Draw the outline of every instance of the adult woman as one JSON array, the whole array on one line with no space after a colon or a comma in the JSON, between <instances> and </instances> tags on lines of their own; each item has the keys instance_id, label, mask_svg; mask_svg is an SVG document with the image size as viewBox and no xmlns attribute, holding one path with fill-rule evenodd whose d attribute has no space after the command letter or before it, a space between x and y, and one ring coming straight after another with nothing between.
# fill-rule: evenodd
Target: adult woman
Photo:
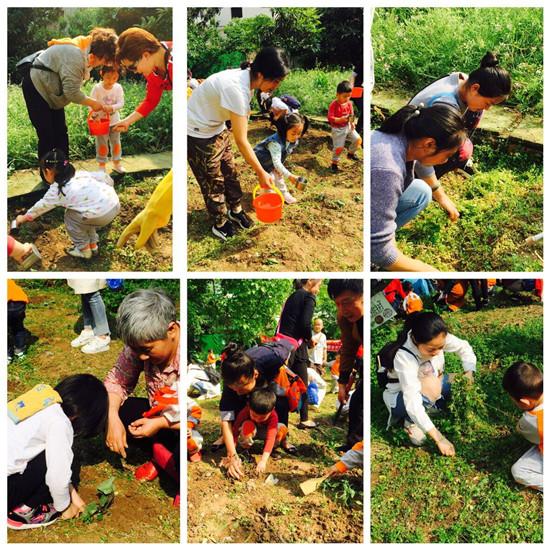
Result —
<instances>
[{"instance_id":1,"label":"adult woman","mask_svg":"<svg viewBox=\"0 0 550 550\"><path fill-rule=\"evenodd\" d=\"M466 129L470 137L477 127L484 112L492 107L506 100L511 90L511 79L507 71L498 66L498 60L494 53L488 51L480 62L480 66L468 75L460 72L455 72L430 84L413 97L410 103L417 105L422 104L429 106L439 103L451 105L460 111ZM415 167L415 174L426 182L432 189L433 197L448 214L451 221L456 221L460 215L453 202L446 194L438 179L447 172L457 168L468 169L467 165L471 157L473 146L468 139L452 158L445 163L436 167L423 165L419 162Z\"/></svg>"},{"instance_id":2,"label":"adult woman","mask_svg":"<svg viewBox=\"0 0 550 550\"><path fill-rule=\"evenodd\" d=\"M96 100L88 96L80 89L84 81L89 78L91 69L104 65L109 65L114 62L117 37L113 29L94 28L89 36L72 39L55 39L48 42L48 47L34 60L28 73L23 78L22 83L23 93L29 116L38 136L38 159L42 158L48 151L57 148L61 149L68 159L69 151L69 139L65 119L64 107L70 103L74 103L87 106L96 111L102 110L104 106Z\"/></svg>"},{"instance_id":3,"label":"adult woman","mask_svg":"<svg viewBox=\"0 0 550 550\"><path fill-rule=\"evenodd\" d=\"M428 412L441 410L445 408L450 396L451 387L449 377L444 373L445 353L454 352L459 356L466 376L472 381L476 363L476 357L469 343L450 334L442 318L431 311L408 315L404 329L397 341L393 368L388 374L388 381L383 396L384 401L390 413L388 424L392 425L404 421L405 431L414 445L422 445L426 439L426 434L432 438L443 455L454 456L455 452L454 446L439 431L428 416Z\"/></svg>"},{"instance_id":4,"label":"adult woman","mask_svg":"<svg viewBox=\"0 0 550 550\"><path fill-rule=\"evenodd\" d=\"M125 297L119 308L117 316L117 332L125 344L116 364L105 379L109 400L109 410L107 427L106 444L109 449L125 458L129 444L138 446L152 454L152 460L139 467L135 474L138 479L154 479L158 474L159 467L178 480L179 435L180 423L172 413L149 417L142 416L155 404L156 396L159 391L176 385L179 379L179 347L180 329L174 304L168 296L160 290L147 289L134 292ZM141 372L144 373L148 398L130 397L138 381Z\"/></svg>"},{"instance_id":5,"label":"adult woman","mask_svg":"<svg viewBox=\"0 0 550 550\"><path fill-rule=\"evenodd\" d=\"M289 368L300 377L307 388L308 382L307 369L309 365L308 349L312 338L312 320L318 292L322 283L322 279L295 279L294 284L294 291L285 302L281 315L278 328L278 335L289 337L296 343L297 349L293 352L289 361ZM304 400L301 407L299 428L316 428L316 423L308 419L308 401Z\"/></svg>"},{"instance_id":6,"label":"adult woman","mask_svg":"<svg viewBox=\"0 0 550 550\"><path fill-rule=\"evenodd\" d=\"M156 108L165 90L172 91L172 78L173 66L171 42L161 42L149 32L140 28L128 28L118 37L116 56L117 63L127 70L142 75L146 80L146 97L134 111L115 125L114 131L128 132L129 126L147 116Z\"/></svg>"},{"instance_id":7,"label":"adult woman","mask_svg":"<svg viewBox=\"0 0 550 550\"><path fill-rule=\"evenodd\" d=\"M405 256L397 247L395 241L395 232L422 211L430 202L433 191L424 180L414 178L414 167L416 161L432 166L444 163L456 152L467 136L460 113L453 107L441 104L430 107L407 105L386 120L378 130L372 133L371 144L371 258L372 262L384 269L400 271L434 271L434 268L418 260Z\"/></svg>"},{"instance_id":8,"label":"adult woman","mask_svg":"<svg viewBox=\"0 0 550 550\"><path fill-rule=\"evenodd\" d=\"M188 160L192 171L199 184L208 211L213 221L212 234L224 241L235 234L234 223L243 228L251 227L252 221L241 208L242 192L231 149L230 133L224 121L229 120L237 147L250 167L254 170L262 187L269 187L272 183L271 176L262 168L247 138L249 107L254 89L269 93L275 90L289 72L286 54L278 48L266 47L259 52L252 63L243 65L241 69L231 69L211 75L194 91L188 102Z\"/></svg>"},{"instance_id":9,"label":"adult woman","mask_svg":"<svg viewBox=\"0 0 550 550\"><path fill-rule=\"evenodd\" d=\"M232 430L232 423L247 403L248 395L255 389L269 387L275 390L274 381L278 374L280 369L288 359L294 347L292 343L286 340L280 340L273 343L259 345L244 351L235 344L229 344L223 351L222 355L221 372L223 380L223 390L219 406L221 419L222 439L227 451L224 461L230 476L237 479L241 478L243 474L242 465L236 450ZM277 395L275 410L277 413L279 422L288 426L289 404L286 396ZM290 452L295 452L295 448L285 440L284 449ZM221 446L217 441L212 448L216 450Z\"/></svg>"}]
</instances>

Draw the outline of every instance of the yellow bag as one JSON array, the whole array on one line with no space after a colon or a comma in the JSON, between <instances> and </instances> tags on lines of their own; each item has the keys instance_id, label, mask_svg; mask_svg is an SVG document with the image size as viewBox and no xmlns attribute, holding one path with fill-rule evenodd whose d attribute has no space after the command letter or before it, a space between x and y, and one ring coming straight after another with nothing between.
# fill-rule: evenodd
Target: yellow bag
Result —
<instances>
[{"instance_id":1,"label":"yellow bag","mask_svg":"<svg viewBox=\"0 0 550 550\"><path fill-rule=\"evenodd\" d=\"M20 396L14 399L8 403L8 417L16 424L28 418L51 405L62 402L60 395L50 386L46 384L39 384Z\"/></svg>"}]
</instances>

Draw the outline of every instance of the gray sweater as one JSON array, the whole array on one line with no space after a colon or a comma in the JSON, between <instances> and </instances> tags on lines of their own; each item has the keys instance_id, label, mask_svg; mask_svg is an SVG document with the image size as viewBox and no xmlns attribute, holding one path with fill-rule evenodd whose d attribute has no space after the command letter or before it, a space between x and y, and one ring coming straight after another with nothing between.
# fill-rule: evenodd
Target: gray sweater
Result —
<instances>
[{"instance_id":1,"label":"gray sweater","mask_svg":"<svg viewBox=\"0 0 550 550\"><path fill-rule=\"evenodd\" d=\"M371 262L382 268L386 268L395 262L398 256L398 250L394 243L394 239L397 226L395 221L398 202L400 197L413 178L414 163L406 163L407 140L403 134L389 134L378 131L374 131L371 136Z\"/></svg>"},{"instance_id":2,"label":"gray sweater","mask_svg":"<svg viewBox=\"0 0 550 550\"><path fill-rule=\"evenodd\" d=\"M70 103L80 104L85 100L86 96L80 89L83 83L89 76L87 68L87 53L73 45L53 45L48 48L39 56L35 62L49 68L53 72L36 69L31 69L30 76L35 88L52 109L58 110L63 108Z\"/></svg>"}]
</instances>

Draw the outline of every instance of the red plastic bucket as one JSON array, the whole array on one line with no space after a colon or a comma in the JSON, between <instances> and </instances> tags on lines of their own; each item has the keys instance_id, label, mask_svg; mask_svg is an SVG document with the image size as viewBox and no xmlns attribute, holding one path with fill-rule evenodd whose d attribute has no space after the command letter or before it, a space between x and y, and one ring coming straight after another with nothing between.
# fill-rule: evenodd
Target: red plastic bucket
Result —
<instances>
[{"instance_id":1,"label":"red plastic bucket","mask_svg":"<svg viewBox=\"0 0 550 550\"><path fill-rule=\"evenodd\" d=\"M90 114L87 120L89 131L92 136L96 136L105 135L109 134L110 118L107 114L107 117L99 119L95 118Z\"/></svg>"},{"instance_id":2,"label":"red plastic bucket","mask_svg":"<svg viewBox=\"0 0 550 550\"><path fill-rule=\"evenodd\" d=\"M252 203L258 220L264 223L274 223L278 221L282 218L284 200L279 190L274 189L257 196L256 193L260 186L258 185L254 190Z\"/></svg>"}]
</instances>

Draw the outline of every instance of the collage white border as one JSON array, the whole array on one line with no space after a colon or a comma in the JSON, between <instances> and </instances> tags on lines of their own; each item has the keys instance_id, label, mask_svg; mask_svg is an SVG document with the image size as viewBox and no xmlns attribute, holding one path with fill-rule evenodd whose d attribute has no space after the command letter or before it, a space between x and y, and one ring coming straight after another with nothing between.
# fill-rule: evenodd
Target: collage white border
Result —
<instances>
[{"instance_id":1,"label":"collage white border","mask_svg":"<svg viewBox=\"0 0 550 550\"><path fill-rule=\"evenodd\" d=\"M226 0L214 2L208 0L187 2L148 0L147 7L172 7L174 11L174 55L177 60L174 78L173 105L173 151L179 153L173 155L174 182L174 205L181 205L173 219L173 272L137 273L116 273L119 278L150 279L179 278L181 283L181 315L182 327L186 326L187 279L208 278L239 278L243 279L320 277L324 278L355 277L364 279L366 303L370 294L370 279L377 278L405 276L397 273L371 273L368 250L370 217L369 205L369 174L366 153L364 163L364 271L357 273L297 273L187 272L187 218L182 213L187 211L186 189L186 134L176 131L186 127L185 107L186 97L183 82L186 54L186 7L228 7L236 4L245 7L265 7L266 2L250 1L230 3ZM534 2L521 0L501 2L495 0L463 1L386 0L387 1L348 1L345 6L365 8L364 52L368 51L370 22L369 9L379 7L545 7L543 1ZM0 74L6 75L7 34L7 7L105 7L106 2L73 0L35 1L25 2L9 0L0 7L0 34L4 55L0 55ZM0 166L7 167L7 106L5 79L0 89ZM182 459L182 505L180 511L180 544L192 548L205 548L203 544L187 543L186 470L187 462ZM8 275L15 279L54 278L88 278L90 273L34 273L16 272ZM370 546L370 513L369 494L370 490L369 467L365 465L364 545ZM270 6L284 7L290 4L294 7L331 7L338 3L333 0L317 2L297 0L283 2L271 0ZM459 274L463 278L486 277L540 277L541 273L488 273L468 272ZM294 544L293 548L337 547L342 548L357 547L359 544ZM370 414L370 396L365 383L365 433L369 434ZM6 184L0 187L0 200L5 221L7 217ZM117 7L143 7L144 1L118 0ZM0 421L1 441L5 441L7 416L3 415ZM7 369L0 369L0 380L5 391L7 387ZM545 151L544 160L545 188L548 188L548 159ZM546 37L550 19L550 6L545 12L544 28ZM0 270L7 277L7 259L1 255ZM0 459L0 471L5 471L6 457L4 450ZM369 112L366 96L365 101L365 128L368 128ZM184 328L181 346L183 350L187 350L187 334ZM1 316L2 335L6 335L6 314ZM521 545L499 545L475 544L476 547L509 547ZM0 300L5 300L6 284L0 284ZM151 544L155 548L174 548L173 544ZM370 341L370 324L366 323L365 341ZM0 538L2 546L7 545L6 529ZM370 147L368 131L365 135L365 152ZM548 541L548 522L544 523L544 539ZM432 548L437 544L416 544L410 546ZM93 274L98 277L110 277L112 273L102 272ZM545 106L550 98L547 85L544 92ZM544 213L547 220L550 207L545 200ZM5 482L0 491L4 503L6 487ZM370 455L370 442L367 436L366 457ZM549 129L547 124L543 135L547 144ZM86 543L78 546L90 549L96 543ZM544 78L548 83L549 69L545 65ZM57 548L71 545L41 544ZM114 548L130 546L126 544L110 544ZM444 273L442 278L451 278L455 273ZM430 277L434 274L422 273L418 277ZM451 544L443 546L451 548L465 545ZM3 168L4 181L7 181L7 169ZM223 547L237 547L243 545L227 544ZM550 355L545 349L543 358L548 359ZM281 546L267 543L261 547ZM545 257L549 244L544 244ZM33 547L36 545L9 545ZM550 334L545 326L545 336ZM545 501L545 517L548 509Z\"/></svg>"}]
</instances>

